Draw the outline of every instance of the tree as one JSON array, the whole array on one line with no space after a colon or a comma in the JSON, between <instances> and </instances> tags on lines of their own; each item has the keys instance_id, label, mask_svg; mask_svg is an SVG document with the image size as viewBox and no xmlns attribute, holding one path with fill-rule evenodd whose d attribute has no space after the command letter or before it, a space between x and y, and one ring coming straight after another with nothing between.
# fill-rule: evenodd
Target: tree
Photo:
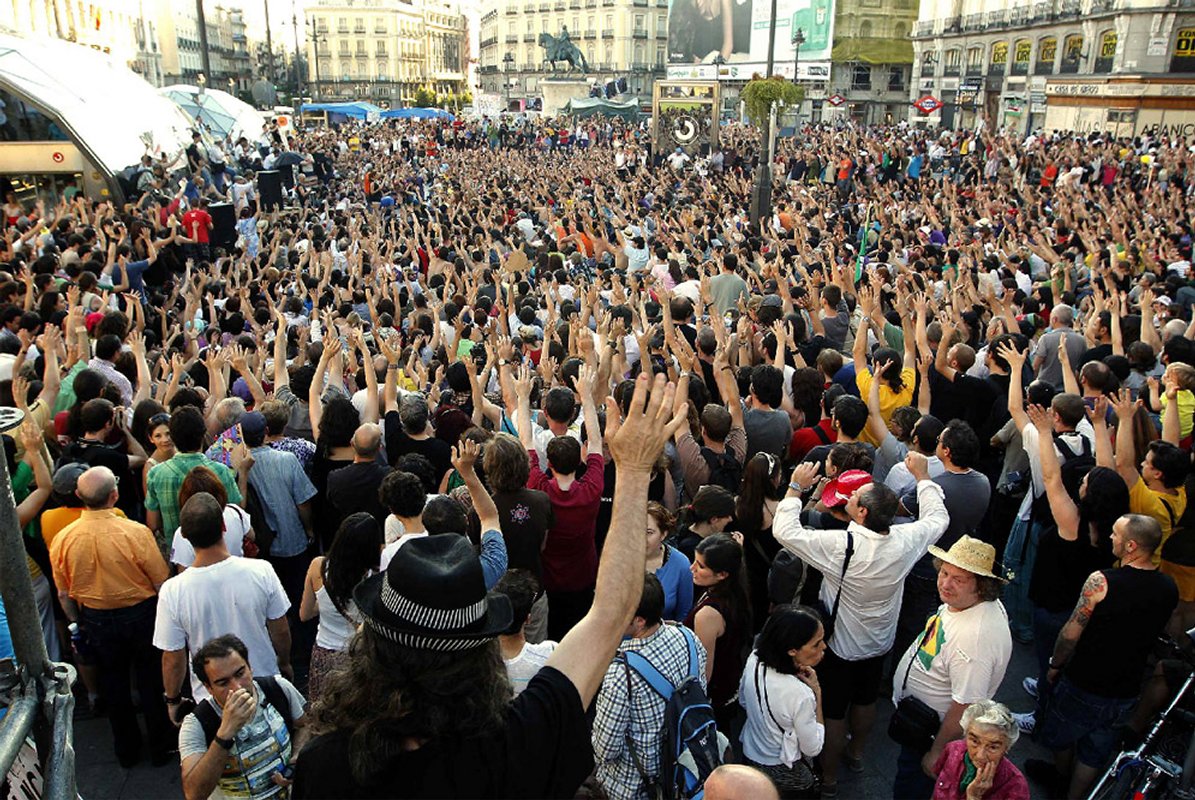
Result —
<instances>
[{"instance_id":1,"label":"tree","mask_svg":"<svg viewBox=\"0 0 1195 800\"><path fill-rule=\"evenodd\" d=\"M773 106L778 103L792 107L800 104L804 98L804 88L778 76L763 78L757 75L744 87L740 95L749 120L758 127L763 127L769 118Z\"/></svg>"},{"instance_id":2,"label":"tree","mask_svg":"<svg viewBox=\"0 0 1195 800\"><path fill-rule=\"evenodd\" d=\"M425 87L421 87L416 90L414 101L415 106L421 108L427 108L436 106L437 102L437 97L435 92Z\"/></svg>"}]
</instances>

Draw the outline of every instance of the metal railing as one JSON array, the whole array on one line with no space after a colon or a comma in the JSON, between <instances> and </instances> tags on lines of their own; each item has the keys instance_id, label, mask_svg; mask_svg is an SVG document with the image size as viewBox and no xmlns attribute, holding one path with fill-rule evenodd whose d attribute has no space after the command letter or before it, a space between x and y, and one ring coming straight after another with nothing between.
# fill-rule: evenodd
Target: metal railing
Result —
<instances>
[{"instance_id":1,"label":"metal railing","mask_svg":"<svg viewBox=\"0 0 1195 800\"><path fill-rule=\"evenodd\" d=\"M75 800L77 795L73 741L73 717L74 699L70 689L76 673L68 664L51 664L47 653L21 535L6 462L0 465L0 483L5 487L0 493L0 595L4 603L15 659L0 661L0 699L9 711L0 726L0 775L6 775L31 735L39 752L46 754L40 765L44 776L42 797L48 800Z\"/></svg>"}]
</instances>

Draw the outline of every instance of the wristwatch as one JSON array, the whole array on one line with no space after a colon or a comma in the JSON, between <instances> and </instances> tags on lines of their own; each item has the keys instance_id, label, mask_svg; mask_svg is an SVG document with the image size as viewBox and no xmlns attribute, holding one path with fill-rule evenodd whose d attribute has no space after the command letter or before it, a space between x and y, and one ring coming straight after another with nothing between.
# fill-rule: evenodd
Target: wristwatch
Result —
<instances>
[{"instance_id":1,"label":"wristwatch","mask_svg":"<svg viewBox=\"0 0 1195 800\"><path fill-rule=\"evenodd\" d=\"M790 482L789 487L790 489L802 494L807 490L796 482Z\"/></svg>"},{"instance_id":2,"label":"wristwatch","mask_svg":"<svg viewBox=\"0 0 1195 800\"><path fill-rule=\"evenodd\" d=\"M182 699L181 695L176 696L172 697L164 692L163 694L163 698L167 706L175 706L180 704Z\"/></svg>"},{"instance_id":3,"label":"wristwatch","mask_svg":"<svg viewBox=\"0 0 1195 800\"><path fill-rule=\"evenodd\" d=\"M224 749L230 752L234 745L234 740L222 738L217 735L213 737L212 741Z\"/></svg>"}]
</instances>

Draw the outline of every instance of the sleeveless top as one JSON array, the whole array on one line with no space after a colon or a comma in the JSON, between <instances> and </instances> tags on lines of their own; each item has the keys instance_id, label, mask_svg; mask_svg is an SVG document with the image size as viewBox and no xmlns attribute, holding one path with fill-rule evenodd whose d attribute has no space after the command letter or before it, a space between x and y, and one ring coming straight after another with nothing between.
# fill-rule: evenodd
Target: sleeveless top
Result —
<instances>
[{"instance_id":1,"label":"sleeveless top","mask_svg":"<svg viewBox=\"0 0 1195 800\"><path fill-rule=\"evenodd\" d=\"M340 652L346 650L350 639L355 632L357 623L341 614L328 593L324 585L315 593L319 611L319 621L315 645L326 649ZM355 604L350 601L348 610L351 616L357 616Z\"/></svg>"},{"instance_id":2,"label":"sleeveless top","mask_svg":"<svg viewBox=\"0 0 1195 800\"><path fill-rule=\"evenodd\" d=\"M1172 578L1156 570L1121 567L1102 571L1107 583L1106 595L1095 607L1064 673L1075 686L1094 695L1109 698L1133 698L1138 696L1146 661L1158 636L1163 630L1178 602L1178 590Z\"/></svg>"},{"instance_id":3,"label":"sleeveless top","mask_svg":"<svg viewBox=\"0 0 1195 800\"><path fill-rule=\"evenodd\" d=\"M724 600L711 597L707 592L691 610L684 621L685 626L695 631L695 619L698 612L706 606L712 607L722 615L725 625L724 633L716 641L713 654L706 654L714 657L714 666L708 685L708 695L715 711L731 703L737 693L747 654L743 645L751 633L741 629L735 622Z\"/></svg>"}]
</instances>

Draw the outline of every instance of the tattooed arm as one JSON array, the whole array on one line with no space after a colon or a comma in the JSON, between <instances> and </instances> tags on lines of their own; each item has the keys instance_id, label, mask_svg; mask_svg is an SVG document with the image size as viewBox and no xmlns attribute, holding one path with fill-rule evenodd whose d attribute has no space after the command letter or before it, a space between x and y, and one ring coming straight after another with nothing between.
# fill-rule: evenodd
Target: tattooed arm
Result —
<instances>
[{"instance_id":1,"label":"tattooed arm","mask_svg":"<svg viewBox=\"0 0 1195 800\"><path fill-rule=\"evenodd\" d=\"M1102 572L1094 572L1087 579L1082 589L1081 596L1070 618L1059 633L1049 664L1048 678L1051 682L1055 681L1060 673L1072 656L1079 640L1092 615L1097 604L1105 598L1107 590L1106 578Z\"/></svg>"}]
</instances>

